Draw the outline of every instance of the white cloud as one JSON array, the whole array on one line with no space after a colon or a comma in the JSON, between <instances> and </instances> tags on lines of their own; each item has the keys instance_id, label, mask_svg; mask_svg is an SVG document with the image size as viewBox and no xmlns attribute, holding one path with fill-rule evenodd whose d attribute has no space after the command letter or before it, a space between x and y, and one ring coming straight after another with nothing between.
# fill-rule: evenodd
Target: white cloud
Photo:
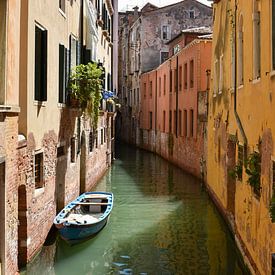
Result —
<instances>
[{"instance_id":1,"label":"white cloud","mask_svg":"<svg viewBox=\"0 0 275 275\"><path fill-rule=\"evenodd\" d=\"M165 6L174 3L182 1L180 0L118 0L119 11L132 10L133 6L137 6L141 8L147 3L149 2L156 5L157 6L162 7L160 6ZM197 0L200 2L209 6L210 6L210 2L207 0Z\"/></svg>"}]
</instances>

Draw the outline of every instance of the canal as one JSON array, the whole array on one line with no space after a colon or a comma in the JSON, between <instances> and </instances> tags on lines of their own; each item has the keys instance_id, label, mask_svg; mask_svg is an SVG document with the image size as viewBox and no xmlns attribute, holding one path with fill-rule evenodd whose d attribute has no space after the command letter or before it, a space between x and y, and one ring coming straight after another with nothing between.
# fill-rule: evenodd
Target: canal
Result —
<instances>
[{"instance_id":1,"label":"canal","mask_svg":"<svg viewBox=\"0 0 275 275\"><path fill-rule=\"evenodd\" d=\"M198 180L153 154L126 146L120 146L117 151L117 158L111 168L97 186L97 190L110 191L114 193L115 202L113 211L106 227L93 239L71 247L58 238L54 244L44 247L40 253L22 274L94 275L115 274L163 275L178 274L248 274L232 237L223 220Z\"/></svg>"}]
</instances>

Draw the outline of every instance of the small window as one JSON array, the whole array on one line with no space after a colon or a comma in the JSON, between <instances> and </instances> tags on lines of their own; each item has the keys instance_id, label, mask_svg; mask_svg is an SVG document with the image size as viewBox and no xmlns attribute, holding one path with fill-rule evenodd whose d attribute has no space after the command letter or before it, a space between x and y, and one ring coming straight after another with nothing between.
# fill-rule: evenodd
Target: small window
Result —
<instances>
[{"instance_id":1,"label":"small window","mask_svg":"<svg viewBox=\"0 0 275 275\"><path fill-rule=\"evenodd\" d=\"M106 143L106 134L107 130L105 126L104 128L104 143Z\"/></svg>"},{"instance_id":2,"label":"small window","mask_svg":"<svg viewBox=\"0 0 275 275\"><path fill-rule=\"evenodd\" d=\"M92 131L90 131L89 134L89 152L92 152L93 151L94 143L94 136Z\"/></svg>"},{"instance_id":3,"label":"small window","mask_svg":"<svg viewBox=\"0 0 275 275\"><path fill-rule=\"evenodd\" d=\"M166 74L164 74L164 78L163 91L164 96L166 93Z\"/></svg>"},{"instance_id":4,"label":"small window","mask_svg":"<svg viewBox=\"0 0 275 275\"><path fill-rule=\"evenodd\" d=\"M178 80L179 86L179 91L183 90L182 89L182 66L179 66L179 73L178 78L179 82Z\"/></svg>"},{"instance_id":5,"label":"small window","mask_svg":"<svg viewBox=\"0 0 275 275\"><path fill-rule=\"evenodd\" d=\"M169 86L169 90L171 94L172 92L172 88L173 78L172 80L173 75L172 71L170 68L170 72L169 83L170 81Z\"/></svg>"},{"instance_id":6,"label":"small window","mask_svg":"<svg viewBox=\"0 0 275 275\"><path fill-rule=\"evenodd\" d=\"M65 155L65 146L59 146L57 149L57 158L61 157Z\"/></svg>"},{"instance_id":7,"label":"small window","mask_svg":"<svg viewBox=\"0 0 275 275\"><path fill-rule=\"evenodd\" d=\"M36 189L44 187L43 186L43 153L37 153L39 154L35 154L34 167L35 187Z\"/></svg>"},{"instance_id":8,"label":"small window","mask_svg":"<svg viewBox=\"0 0 275 275\"><path fill-rule=\"evenodd\" d=\"M150 98L152 98L152 81L150 81L149 92Z\"/></svg>"},{"instance_id":9,"label":"small window","mask_svg":"<svg viewBox=\"0 0 275 275\"><path fill-rule=\"evenodd\" d=\"M190 88L193 88L194 86L194 62L192 59L190 62Z\"/></svg>"},{"instance_id":10,"label":"small window","mask_svg":"<svg viewBox=\"0 0 275 275\"><path fill-rule=\"evenodd\" d=\"M35 28L35 100L40 101L46 101L47 99L47 30L41 28L40 26L36 25Z\"/></svg>"},{"instance_id":11,"label":"small window","mask_svg":"<svg viewBox=\"0 0 275 275\"><path fill-rule=\"evenodd\" d=\"M177 112L175 109L174 114L174 134L178 133L177 132Z\"/></svg>"},{"instance_id":12,"label":"small window","mask_svg":"<svg viewBox=\"0 0 275 275\"><path fill-rule=\"evenodd\" d=\"M97 149L98 147L98 132L96 129L95 136L95 145Z\"/></svg>"},{"instance_id":13,"label":"small window","mask_svg":"<svg viewBox=\"0 0 275 275\"><path fill-rule=\"evenodd\" d=\"M59 47L59 98L58 102L61 103L65 103L65 99L66 99L65 95L66 87L66 50L64 46L60 44Z\"/></svg>"},{"instance_id":14,"label":"small window","mask_svg":"<svg viewBox=\"0 0 275 275\"><path fill-rule=\"evenodd\" d=\"M104 133L102 128L100 132L101 138L101 145L103 145L104 141Z\"/></svg>"},{"instance_id":15,"label":"small window","mask_svg":"<svg viewBox=\"0 0 275 275\"><path fill-rule=\"evenodd\" d=\"M149 112L149 129L150 129L154 128L151 126L153 126L152 122L153 124L152 117L152 112Z\"/></svg>"},{"instance_id":16,"label":"small window","mask_svg":"<svg viewBox=\"0 0 275 275\"><path fill-rule=\"evenodd\" d=\"M74 137L72 138L71 139L71 163L75 163L76 161L76 138Z\"/></svg>"},{"instance_id":17,"label":"small window","mask_svg":"<svg viewBox=\"0 0 275 275\"><path fill-rule=\"evenodd\" d=\"M194 112L191 108L190 113L190 137L193 137L194 135Z\"/></svg>"},{"instance_id":18,"label":"small window","mask_svg":"<svg viewBox=\"0 0 275 275\"><path fill-rule=\"evenodd\" d=\"M190 19L194 19L195 18L195 14L194 10L190 10L189 13L189 17Z\"/></svg>"},{"instance_id":19,"label":"small window","mask_svg":"<svg viewBox=\"0 0 275 275\"><path fill-rule=\"evenodd\" d=\"M185 138L186 136L187 138L187 131L188 127L187 120L187 110L184 110L184 133L183 133Z\"/></svg>"},{"instance_id":20,"label":"small window","mask_svg":"<svg viewBox=\"0 0 275 275\"><path fill-rule=\"evenodd\" d=\"M161 87L162 89L161 84L162 80L161 82L161 77L159 77L159 88L158 86L159 92L159 96L161 96Z\"/></svg>"},{"instance_id":21,"label":"small window","mask_svg":"<svg viewBox=\"0 0 275 275\"><path fill-rule=\"evenodd\" d=\"M167 52L162 51L161 54L161 61L160 59L161 63L161 64L167 60L169 55L169 53Z\"/></svg>"},{"instance_id":22,"label":"small window","mask_svg":"<svg viewBox=\"0 0 275 275\"><path fill-rule=\"evenodd\" d=\"M168 32L168 27L169 26L166 25L162 26L162 39L165 40L169 39L168 36L169 35Z\"/></svg>"},{"instance_id":23,"label":"small window","mask_svg":"<svg viewBox=\"0 0 275 275\"><path fill-rule=\"evenodd\" d=\"M146 84L145 82L144 85L143 90L144 98L146 98L146 87L147 89Z\"/></svg>"},{"instance_id":24,"label":"small window","mask_svg":"<svg viewBox=\"0 0 275 275\"><path fill-rule=\"evenodd\" d=\"M163 111L163 130L164 134L166 130L166 113L167 112Z\"/></svg>"},{"instance_id":25,"label":"small window","mask_svg":"<svg viewBox=\"0 0 275 275\"><path fill-rule=\"evenodd\" d=\"M65 0L59 0L59 9L62 10L63 13L65 13Z\"/></svg>"},{"instance_id":26,"label":"small window","mask_svg":"<svg viewBox=\"0 0 275 275\"><path fill-rule=\"evenodd\" d=\"M172 130L172 112L170 109L169 114L169 131L171 134Z\"/></svg>"},{"instance_id":27,"label":"small window","mask_svg":"<svg viewBox=\"0 0 275 275\"><path fill-rule=\"evenodd\" d=\"M179 134L181 137L182 133L182 112L183 111L179 110L179 119L178 124Z\"/></svg>"},{"instance_id":28,"label":"small window","mask_svg":"<svg viewBox=\"0 0 275 275\"><path fill-rule=\"evenodd\" d=\"M176 68L174 71L174 92L176 93L177 92L178 84L178 71Z\"/></svg>"},{"instance_id":29,"label":"small window","mask_svg":"<svg viewBox=\"0 0 275 275\"><path fill-rule=\"evenodd\" d=\"M187 79L187 63L185 63L184 66L184 89L187 89L188 84Z\"/></svg>"}]
</instances>

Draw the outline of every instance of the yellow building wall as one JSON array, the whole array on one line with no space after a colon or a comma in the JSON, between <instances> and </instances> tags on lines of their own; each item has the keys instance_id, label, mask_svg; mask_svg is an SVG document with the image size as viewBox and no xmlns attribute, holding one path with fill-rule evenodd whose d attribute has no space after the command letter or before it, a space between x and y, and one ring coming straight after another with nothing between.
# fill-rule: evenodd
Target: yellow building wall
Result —
<instances>
[{"instance_id":1,"label":"yellow building wall","mask_svg":"<svg viewBox=\"0 0 275 275\"><path fill-rule=\"evenodd\" d=\"M253 23L252 19L253 7L253 1L237 0L237 34L239 26L239 17L243 15L243 39L244 49L243 56L244 74L244 84L236 88L236 110L242 124L247 140L247 147L248 155L254 151L259 151L261 155L261 198L256 197L251 187L247 182L248 178L247 174L243 171L243 180L235 182L235 194L234 207L235 211L229 214L229 195L230 181L229 170L230 150L227 145L230 138L236 141L235 161L237 164L237 145L246 143L242 135L234 113L234 87L232 65L234 66L234 28L235 18L234 1L222 0L213 5L214 11L214 23L211 90L209 96L208 152L207 161L207 183L217 196L219 202L228 215L234 217L236 236L240 239L250 263L258 274L271 274L271 254L275 252L274 233L274 226L270 218L269 207L272 194L272 170L271 161L275 155L275 149L273 145L273 137L275 133L275 125L274 121L275 111L274 95L275 91L275 78L271 67L271 42L272 38L271 19L271 1L255 1L258 5L261 16L260 30L261 38L260 46L261 50L261 74L259 79L253 79ZM214 97L213 93L215 85L219 81L215 72L215 61L223 54L223 67L222 92ZM261 144L260 149L258 147L259 139Z\"/></svg>"}]
</instances>

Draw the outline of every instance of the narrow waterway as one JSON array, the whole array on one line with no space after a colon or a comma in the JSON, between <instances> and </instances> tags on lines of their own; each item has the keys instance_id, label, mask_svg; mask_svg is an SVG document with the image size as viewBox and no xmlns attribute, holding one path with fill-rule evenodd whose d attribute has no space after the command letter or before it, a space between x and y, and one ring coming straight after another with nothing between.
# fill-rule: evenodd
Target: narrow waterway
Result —
<instances>
[{"instance_id":1,"label":"narrow waterway","mask_svg":"<svg viewBox=\"0 0 275 275\"><path fill-rule=\"evenodd\" d=\"M157 275L180 274L247 274L239 253L227 227L199 181L154 154L126 146L120 146L117 158L112 167L95 189L114 192L115 202L113 211L106 227L93 239L71 247L58 238L54 245L44 247L41 253L27 268L26 274L94 275L115 274L152 274Z\"/></svg>"}]
</instances>

